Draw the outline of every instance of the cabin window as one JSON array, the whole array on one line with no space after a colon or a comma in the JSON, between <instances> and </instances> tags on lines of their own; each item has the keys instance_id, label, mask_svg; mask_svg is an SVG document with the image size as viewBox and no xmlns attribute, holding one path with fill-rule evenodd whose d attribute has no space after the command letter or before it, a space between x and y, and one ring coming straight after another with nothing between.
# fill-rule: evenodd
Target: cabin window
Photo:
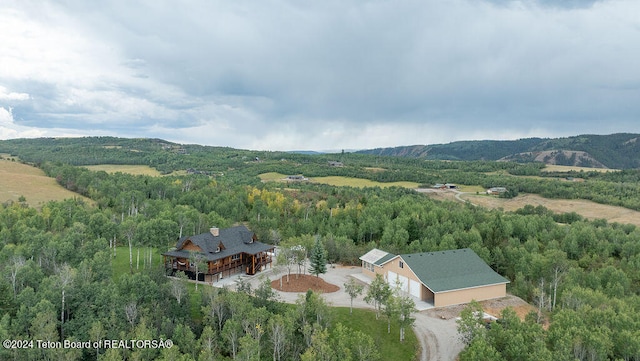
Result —
<instances>
[{"instance_id":1,"label":"cabin window","mask_svg":"<svg viewBox=\"0 0 640 361\"><path fill-rule=\"evenodd\" d=\"M222 249L218 246L216 249L215 253L219 253L221 250Z\"/></svg>"},{"instance_id":2,"label":"cabin window","mask_svg":"<svg viewBox=\"0 0 640 361\"><path fill-rule=\"evenodd\" d=\"M235 254L231 256L231 260L233 261L241 259L240 258L240 254Z\"/></svg>"},{"instance_id":3,"label":"cabin window","mask_svg":"<svg viewBox=\"0 0 640 361\"><path fill-rule=\"evenodd\" d=\"M403 261L399 261L399 268L402 268L400 269L404 268L404 264Z\"/></svg>"}]
</instances>

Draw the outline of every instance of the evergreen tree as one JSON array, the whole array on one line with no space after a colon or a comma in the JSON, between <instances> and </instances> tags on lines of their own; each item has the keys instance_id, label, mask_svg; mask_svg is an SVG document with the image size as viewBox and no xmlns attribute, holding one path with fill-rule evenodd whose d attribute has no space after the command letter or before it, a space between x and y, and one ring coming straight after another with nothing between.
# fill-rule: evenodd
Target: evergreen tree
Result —
<instances>
[{"instance_id":1,"label":"evergreen tree","mask_svg":"<svg viewBox=\"0 0 640 361\"><path fill-rule=\"evenodd\" d=\"M327 269L326 262L327 264L325 249L320 241L319 237L317 237L314 245L311 251L310 258L310 273L317 277L321 274L326 273Z\"/></svg>"}]
</instances>

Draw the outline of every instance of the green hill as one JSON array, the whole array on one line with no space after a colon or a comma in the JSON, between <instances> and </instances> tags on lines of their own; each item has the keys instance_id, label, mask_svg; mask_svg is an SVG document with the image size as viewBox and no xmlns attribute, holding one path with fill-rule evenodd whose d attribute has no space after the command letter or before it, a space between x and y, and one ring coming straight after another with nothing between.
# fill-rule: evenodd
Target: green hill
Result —
<instances>
[{"instance_id":1,"label":"green hill","mask_svg":"<svg viewBox=\"0 0 640 361\"><path fill-rule=\"evenodd\" d=\"M485 160L489 161L508 160L523 162L532 162L536 161L552 164L590 167L623 169L640 168L640 134L619 133L608 135L581 135L572 137L551 139L541 138L532 138L504 141L495 140L461 141L444 144L403 146L391 148L382 148L358 151L359 153L392 156L410 157L435 160Z\"/></svg>"}]
</instances>

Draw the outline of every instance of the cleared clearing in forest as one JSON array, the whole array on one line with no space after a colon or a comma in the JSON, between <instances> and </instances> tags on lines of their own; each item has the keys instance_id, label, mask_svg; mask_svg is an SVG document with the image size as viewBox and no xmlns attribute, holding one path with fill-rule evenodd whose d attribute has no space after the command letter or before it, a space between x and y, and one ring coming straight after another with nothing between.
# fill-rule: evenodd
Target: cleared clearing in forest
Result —
<instances>
[{"instance_id":1,"label":"cleared clearing in forest","mask_svg":"<svg viewBox=\"0 0 640 361\"><path fill-rule=\"evenodd\" d=\"M89 203L93 202L89 199L68 190L59 185L53 178L46 176L44 172L38 168L17 162L1 159L0 162L0 202L6 202L10 201L17 202L21 196L24 196L28 205L32 207L40 207L44 204L50 201L60 201L65 199L80 198Z\"/></svg>"},{"instance_id":2,"label":"cleared clearing in forest","mask_svg":"<svg viewBox=\"0 0 640 361\"><path fill-rule=\"evenodd\" d=\"M396 186L399 187L409 188L413 189L418 187L420 183L403 181L397 182L379 182L366 179L357 178L340 176L328 176L326 177L317 177L309 178L308 182L324 184L335 186L347 186L360 188L369 187L379 187L383 188ZM279 173L271 172L259 175L260 179L265 182L268 181L278 181L287 182L286 175L285 175Z\"/></svg>"},{"instance_id":3,"label":"cleared clearing in forest","mask_svg":"<svg viewBox=\"0 0 640 361\"><path fill-rule=\"evenodd\" d=\"M582 167L574 166L552 165L546 165L545 168L541 169L541 172L568 172L573 171L578 172L582 171L587 172L593 172L591 171L600 172L607 172L620 171L617 169L600 168Z\"/></svg>"},{"instance_id":4,"label":"cleared clearing in forest","mask_svg":"<svg viewBox=\"0 0 640 361\"><path fill-rule=\"evenodd\" d=\"M86 168L93 171L104 171L111 174L119 172L134 175L159 176L161 176L161 173L155 169L148 166L142 165L121 165L103 164L101 165L83 166Z\"/></svg>"},{"instance_id":5,"label":"cleared clearing in forest","mask_svg":"<svg viewBox=\"0 0 640 361\"><path fill-rule=\"evenodd\" d=\"M397 186L397 187L412 188L417 188L420 183L403 181L395 182L388 182L388 183L373 181L366 179L338 176L329 176L327 177L316 177L309 180L316 183L326 184L336 186L346 186L362 188L367 187L379 187L383 188Z\"/></svg>"}]
</instances>

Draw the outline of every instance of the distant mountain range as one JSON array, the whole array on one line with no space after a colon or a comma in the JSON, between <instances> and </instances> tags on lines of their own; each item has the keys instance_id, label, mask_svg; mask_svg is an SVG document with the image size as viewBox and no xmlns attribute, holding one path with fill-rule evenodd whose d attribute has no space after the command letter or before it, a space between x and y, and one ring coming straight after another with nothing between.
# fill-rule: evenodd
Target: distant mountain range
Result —
<instances>
[{"instance_id":1,"label":"distant mountain range","mask_svg":"<svg viewBox=\"0 0 640 361\"><path fill-rule=\"evenodd\" d=\"M542 162L550 164L619 169L640 168L640 134L618 133L609 135L581 135L572 137L551 139L547 138L532 138L504 141L494 140L460 141L444 144L403 146L390 148L381 148L357 151L357 153L389 156L410 157L438 160L463 160L467 161L476 160L499 161Z\"/></svg>"}]
</instances>

